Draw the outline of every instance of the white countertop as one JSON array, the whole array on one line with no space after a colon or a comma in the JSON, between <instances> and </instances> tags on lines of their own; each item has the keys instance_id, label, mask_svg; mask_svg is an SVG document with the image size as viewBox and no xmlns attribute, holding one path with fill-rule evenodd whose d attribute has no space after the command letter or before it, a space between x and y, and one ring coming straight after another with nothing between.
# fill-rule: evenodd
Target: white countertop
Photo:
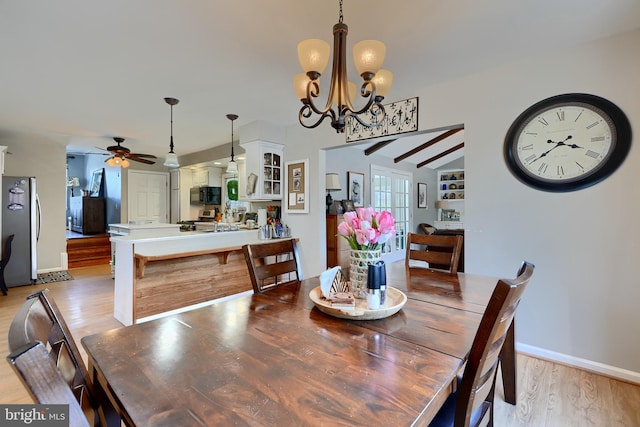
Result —
<instances>
[{"instance_id":1,"label":"white countertop","mask_svg":"<svg viewBox=\"0 0 640 427\"><path fill-rule=\"evenodd\" d=\"M239 248L245 244L265 242L267 240L260 240L258 230L254 229L252 230L245 230L221 232L205 232L199 231L179 232L178 234L159 236L138 236L134 235L122 236L112 236L110 240L116 245L116 248L121 245L128 246L133 246L133 253L148 256L159 256L204 250L228 248Z\"/></svg>"},{"instance_id":2,"label":"white countertop","mask_svg":"<svg viewBox=\"0 0 640 427\"><path fill-rule=\"evenodd\" d=\"M156 229L171 228L175 228L180 229L180 224L156 223L143 223L141 224L108 224L109 227L131 230L138 229Z\"/></svg>"}]
</instances>

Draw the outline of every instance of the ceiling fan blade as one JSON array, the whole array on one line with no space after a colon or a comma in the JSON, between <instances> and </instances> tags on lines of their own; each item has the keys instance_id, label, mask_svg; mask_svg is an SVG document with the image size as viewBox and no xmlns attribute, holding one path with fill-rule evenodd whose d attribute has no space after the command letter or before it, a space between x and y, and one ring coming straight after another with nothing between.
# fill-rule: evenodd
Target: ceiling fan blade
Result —
<instances>
[{"instance_id":1,"label":"ceiling fan blade","mask_svg":"<svg viewBox=\"0 0 640 427\"><path fill-rule=\"evenodd\" d=\"M148 164L155 164L155 162L153 161L142 158L138 158L130 157L129 160L137 161L138 162Z\"/></svg>"},{"instance_id":2,"label":"ceiling fan blade","mask_svg":"<svg viewBox=\"0 0 640 427\"><path fill-rule=\"evenodd\" d=\"M138 153L127 153L129 154L125 154L125 157L131 158L132 157L136 157L153 158L157 158L155 155Z\"/></svg>"}]
</instances>

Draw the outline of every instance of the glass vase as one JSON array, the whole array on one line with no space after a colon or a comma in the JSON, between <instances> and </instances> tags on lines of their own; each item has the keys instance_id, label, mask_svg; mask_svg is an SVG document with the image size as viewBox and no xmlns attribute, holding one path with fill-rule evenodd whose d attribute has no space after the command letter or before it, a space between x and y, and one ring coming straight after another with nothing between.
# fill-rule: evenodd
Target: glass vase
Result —
<instances>
[{"instance_id":1,"label":"glass vase","mask_svg":"<svg viewBox=\"0 0 640 427\"><path fill-rule=\"evenodd\" d=\"M349 276L350 290L356 298L362 299L366 299L367 291L367 283L368 265L376 262L381 259L381 249L375 250L351 250L349 261L350 265Z\"/></svg>"}]
</instances>

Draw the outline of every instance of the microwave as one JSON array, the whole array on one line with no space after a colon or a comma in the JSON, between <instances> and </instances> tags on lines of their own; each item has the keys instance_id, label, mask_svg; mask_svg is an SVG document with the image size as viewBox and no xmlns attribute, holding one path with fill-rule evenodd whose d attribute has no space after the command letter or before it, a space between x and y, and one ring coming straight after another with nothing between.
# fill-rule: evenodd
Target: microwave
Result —
<instances>
[{"instance_id":1,"label":"microwave","mask_svg":"<svg viewBox=\"0 0 640 427\"><path fill-rule=\"evenodd\" d=\"M199 205L203 204L212 205L221 205L221 187L203 186L205 187L192 187L190 190L190 203Z\"/></svg>"}]
</instances>

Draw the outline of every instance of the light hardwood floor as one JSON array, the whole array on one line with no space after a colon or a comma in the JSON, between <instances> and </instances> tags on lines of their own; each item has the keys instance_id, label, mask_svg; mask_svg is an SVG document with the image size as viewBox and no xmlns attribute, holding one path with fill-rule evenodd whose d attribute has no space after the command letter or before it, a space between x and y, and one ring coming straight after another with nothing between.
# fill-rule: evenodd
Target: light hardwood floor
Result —
<instances>
[{"instance_id":1,"label":"light hardwood floor","mask_svg":"<svg viewBox=\"0 0 640 427\"><path fill-rule=\"evenodd\" d=\"M623 382L582 370L518 354L518 403L515 407L504 402L501 385L496 388L495 426L555 426L559 427L576 426L640 426L640 386ZM6 357L8 353L6 338L11 320L26 296L41 289L48 288L59 306L86 361L86 355L78 340L83 336L123 326L112 317L113 307L113 284L109 266L81 268L70 270L74 280L43 285L9 288L9 296L0 296L0 349ZM31 403L30 398L8 364L3 361L0 365L0 404Z\"/></svg>"}]
</instances>

